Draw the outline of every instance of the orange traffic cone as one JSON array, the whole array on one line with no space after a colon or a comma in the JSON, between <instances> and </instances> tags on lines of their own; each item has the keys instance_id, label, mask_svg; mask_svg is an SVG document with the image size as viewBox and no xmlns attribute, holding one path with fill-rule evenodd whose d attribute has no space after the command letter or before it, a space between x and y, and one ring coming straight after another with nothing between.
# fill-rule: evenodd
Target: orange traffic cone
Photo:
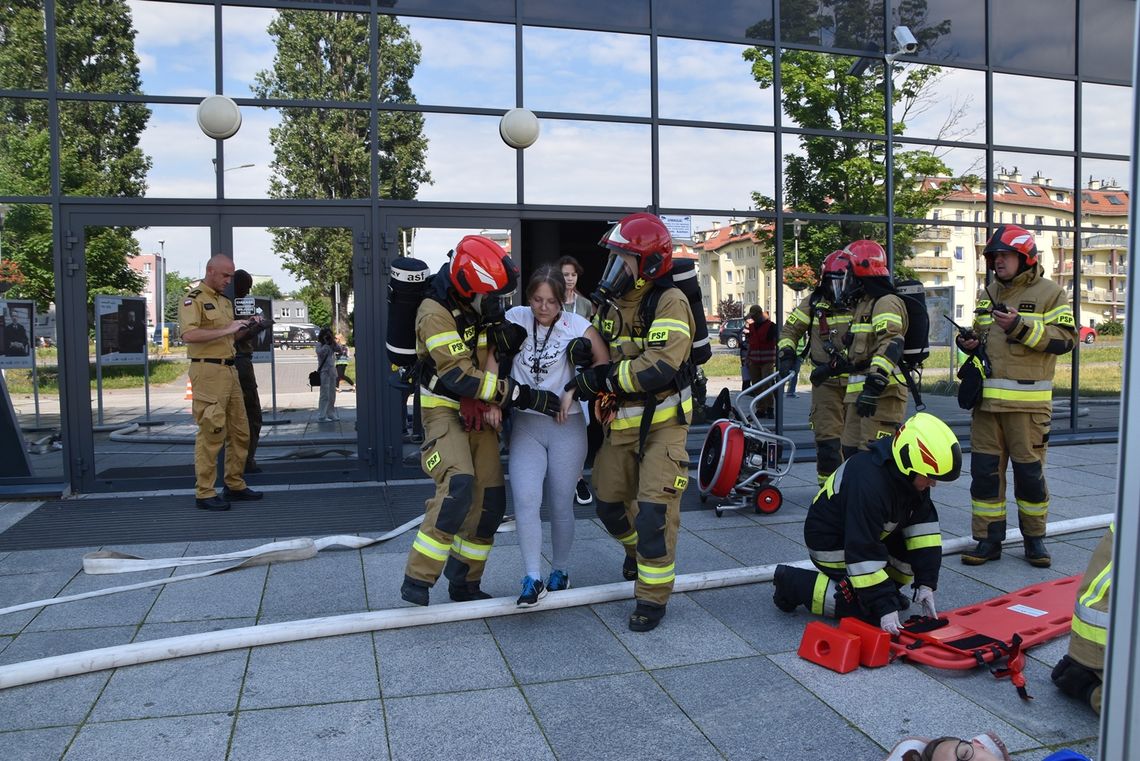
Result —
<instances>
[{"instance_id":1,"label":"orange traffic cone","mask_svg":"<svg viewBox=\"0 0 1140 761\"><path fill-rule=\"evenodd\" d=\"M190 380L188 378L186 386L186 390L184 400L192 401L193 399L192 385Z\"/></svg>"}]
</instances>

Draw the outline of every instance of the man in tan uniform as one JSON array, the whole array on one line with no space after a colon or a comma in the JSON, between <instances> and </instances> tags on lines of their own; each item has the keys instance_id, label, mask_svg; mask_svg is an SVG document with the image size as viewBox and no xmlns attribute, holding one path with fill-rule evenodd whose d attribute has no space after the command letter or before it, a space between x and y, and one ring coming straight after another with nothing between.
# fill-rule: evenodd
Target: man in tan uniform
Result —
<instances>
[{"instance_id":1,"label":"man in tan uniform","mask_svg":"<svg viewBox=\"0 0 1140 761\"><path fill-rule=\"evenodd\" d=\"M232 302L220 294L234 276L234 264L229 257L218 253L207 262L204 278L199 287L190 291L180 306L179 317L181 332L190 361L189 375L193 391L193 417L199 427L195 443L196 506L205 510L229 510L231 500L259 500L264 495L247 487L243 477L249 443L249 428L237 372L234 366L234 335L247 326L247 321L234 320ZM217 455L223 444L227 444L223 498L218 496L215 489Z\"/></svg>"}]
</instances>

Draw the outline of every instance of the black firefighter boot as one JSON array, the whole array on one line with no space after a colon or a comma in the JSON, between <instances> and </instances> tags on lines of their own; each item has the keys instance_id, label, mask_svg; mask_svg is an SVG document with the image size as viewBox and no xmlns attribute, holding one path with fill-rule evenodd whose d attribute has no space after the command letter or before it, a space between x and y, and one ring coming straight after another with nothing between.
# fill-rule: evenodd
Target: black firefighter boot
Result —
<instances>
[{"instance_id":1,"label":"black firefighter boot","mask_svg":"<svg viewBox=\"0 0 1140 761\"><path fill-rule=\"evenodd\" d=\"M1023 541L1024 551L1026 560L1033 566L1041 568L1048 568L1051 564L1051 556L1046 547L1043 536L1038 537L1024 536Z\"/></svg>"},{"instance_id":2,"label":"black firefighter boot","mask_svg":"<svg viewBox=\"0 0 1140 761\"><path fill-rule=\"evenodd\" d=\"M861 610L849 581L845 578L840 580L831 579L814 569L805 569L787 565L777 565L773 577L774 590L773 602L784 613L793 613L799 605L803 605L808 611L830 617L861 616ZM816 596L817 585L826 585L817 601ZM813 603L822 609L813 610Z\"/></svg>"},{"instance_id":3,"label":"black firefighter boot","mask_svg":"<svg viewBox=\"0 0 1140 761\"><path fill-rule=\"evenodd\" d=\"M1002 543L1005 539L1006 529L1006 522L1003 520L994 522L988 525L986 538L979 540L975 548L964 551L961 556L961 563L968 565L981 565L989 561L1001 559Z\"/></svg>"}]
</instances>

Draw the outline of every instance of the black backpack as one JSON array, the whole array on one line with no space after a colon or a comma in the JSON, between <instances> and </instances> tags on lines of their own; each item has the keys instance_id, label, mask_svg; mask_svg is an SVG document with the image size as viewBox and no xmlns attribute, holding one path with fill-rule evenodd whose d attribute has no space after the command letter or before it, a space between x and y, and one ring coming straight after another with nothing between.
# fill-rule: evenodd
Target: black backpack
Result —
<instances>
[{"instance_id":1,"label":"black backpack","mask_svg":"<svg viewBox=\"0 0 1140 761\"><path fill-rule=\"evenodd\" d=\"M914 398L916 411L922 411L925 407L922 401L920 390L922 363L929 357L929 343L930 323L926 303L925 289L919 280L908 279L897 282L894 288L895 292L903 301L907 314L907 329L905 334L903 354L899 361L899 366L904 376L907 386Z\"/></svg>"}]
</instances>

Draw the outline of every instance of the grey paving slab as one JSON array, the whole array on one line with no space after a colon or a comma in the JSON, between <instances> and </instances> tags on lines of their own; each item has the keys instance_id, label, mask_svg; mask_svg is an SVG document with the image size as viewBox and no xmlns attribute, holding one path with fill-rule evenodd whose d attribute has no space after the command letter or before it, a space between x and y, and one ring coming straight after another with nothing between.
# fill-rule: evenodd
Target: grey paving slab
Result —
<instances>
[{"instance_id":1,"label":"grey paving slab","mask_svg":"<svg viewBox=\"0 0 1140 761\"><path fill-rule=\"evenodd\" d=\"M572 552L571 584L575 587L580 587L614 583L623 581L621 570L625 555L624 551L616 541L608 537L603 539L575 542ZM520 587L513 590L516 597L519 593ZM516 584L522 579L520 574L520 579L516 579Z\"/></svg>"},{"instance_id":2,"label":"grey paving slab","mask_svg":"<svg viewBox=\"0 0 1140 761\"><path fill-rule=\"evenodd\" d=\"M1065 577L1069 574L1059 572L1051 568L1043 569L1031 566L1025 561L1021 545L1005 546L1001 559L979 566L969 566L961 563L960 558L955 562L955 570L962 575L968 576L990 586L1007 591L1014 591L1030 585Z\"/></svg>"},{"instance_id":3,"label":"grey paving slab","mask_svg":"<svg viewBox=\"0 0 1140 761\"><path fill-rule=\"evenodd\" d=\"M1050 521L1061 519L1087 517L1114 513L1118 505L1118 499L1115 493L1105 493L1085 494L1073 497L1057 495L1050 484L1051 497L1050 510Z\"/></svg>"},{"instance_id":4,"label":"grey paving slab","mask_svg":"<svg viewBox=\"0 0 1140 761\"><path fill-rule=\"evenodd\" d=\"M503 687L514 683L501 653L485 622L481 620L474 620L376 632L374 638L382 693L385 698L391 697Z\"/></svg>"},{"instance_id":5,"label":"grey paving slab","mask_svg":"<svg viewBox=\"0 0 1140 761\"><path fill-rule=\"evenodd\" d=\"M0 636L0 653L2 653L6 647L16 638L13 636Z\"/></svg>"},{"instance_id":6,"label":"grey paving slab","mask_svg":"<svg viewBox=\"0 0 1140 761\"><path fill-rule=\"evenodd\" d=\"M761 656L714 663L656 670L653 677L718 750L728 759L764 759L781 760L838 758L837 749L842 749L842 757L852 759L878 759L885 755L883 750L767 659Z\"/></svg>"},{"instance_id":7,"label":"grey paving slab","mask_svg":"<svg viewBox=\"0 0 1140 761\"><path fill-rule=\"evenodd\" d=\"M327 702L378 699L380 695L375 668L371 633L339 636L254 648L248 662L240 705L242 709L318 704Z\"/></svg>"},{"instance_id":8,"label":"grey paving slab","mask_svg":"<svg viewBox=\"0 0 1140 761\"><path fill-rule=\"evenodd\" d=\"M756 651L740 637L684 594L674 594L669 601L666 618L653 631L641 633L628 630L628 618L635 606L633 599L593 606L598 615L646 669L697 663L755 655Z\"/></svg>"},{"instance_id":9,"label":"grey paving slab","mask_svg":"<svg viewBox=\"0 0 1140 761\"><path fill-rule=\"evenodd\" d=\"M411 606L400 598L399 589L403 579L406 562L406 554L372 552L366 550L361 552L367 607L372 610L377 610ZM447 599L446 582L430 590L433 603L444 603Z\"/></svg>"},{"instance_id":10,"label":"grey paving slab","mask_svg":"<svg viewBox=\"0 0 1140 761\"><path fill-rule=\"evenodd\" d=\"M61 590L65 588L75 576L74 572L62 570L23 573L14 575L0 576L0 608L56 597ZM27 610L0 616L0 632L18 633L41 612L42 608Z\"/></svg>"},{"instance_id":11,"label":"grey paving slab","mask_svg":"<svg viewBox=\"0 0 1140 761\"><path fill-rule=\"evenodd\" d=\"M19 574L35 572L62 572L79 573L82 569L82 555L100 549L99 547L86 547L84 548L71 548L12 552L0 562L0 575Z\"/></svg>"},{"instance_id":12,"label":"grey paving slab","mask_svg":"<svg viewBox=\"0 0 1140 761\"><path fill-rule=\"evenodd\" d=\"M544 682L634 671L642 668L637 661L588 606L489 619L487 623L515 679L520 683ZM381 659L381 671L383 676L383 659Z\"/></svg>"},{"instance_id":13,"label":"grey paving slab","mask_svg":"<svg viewBox=\"0 0 1140 761\"><path fill-rule=\"evenodd\" d=\"M82 727L63 760L68 761L86 761L90 759L161 759L165 761L195 761L224 758L233 720L224 713L193 716L103 723L88 723Z\"/></svg>"},{"instance_id":14,"label":"grey paving slab","mask_svg":"<svg viewBox=\"0 0 1140 761\"><path fill-rule=\"evenodd\" d=\"M229 754L228 761L279 761L284 758L293 761L327 761L331 759L365 759L379 761L389 758L383 711L380 700L301 707L251 710L243 710L238 716Z\"/></svg>"},{"instance_id":15,"label":"grey paving slab","mask_svg":"<svg viewBox=\"0 0 1140 761\"><path fill-rule=\"evenodd\" d=\"M773 587L771 583L742 585L690 593L686 595L752 647L758 653L786 652L798 648L806 623L814 618L802 609L793 614L785 614L778 610L772 602Z\"/></svg>"},{"instance_id":16,"label":"grey paving slab","mask_svg":"<svg viewBox=\"0 0 1140 761\"><path fill-rule=\"evenodd\" d=\"M523 690L529 703L559 759L720 759L720 754L692 721L648 674L640 672L552 683L523 686Z\"/></svg>"},{"instance_id":17,"label":"grey paving slab","mask_svg":"<svg viewBox=\"0 0 1140 761\"><path fill-rule=\"evenodd\" d=\"M1116 490L1115 478L1110 478L1090 473L1086 473L1084 478L1075 481L1066 479L1058 476L1046 479L1053 502L1068 499L1081 498L1094 495L1114 495Z\"/></svg>"},{"instance_id":18,"label":"grey paving slab","mask_svg":"<svg viewBox=\"0 0 1140 761\"><path fill-rule=\"evenodd\" d=\"M700 536L745 566L765 565L803 557L803 547L798 543L767 527L754 526L697 532Z\"/></svg>"},{"instance_id":19,"label":"grey paving slab","mask_svg":"<svg viewBox=\"0 0 1140 761\"><path fill-rule=\"evenodd\" d=\"M132 591L115 593L44 608L29 625L27 629L36 631L66 629L73 629L140 624L161 592L159 586ZM113 588L170 577L170 569L127 574L99 575L78 574L59 594L70 595Z\"/></svg>"},{"instance_id":20,"label":"grey paving slab","mask_svg":"<svg viewBox=\"0 0 1140 761\"><path fill-rule=\"evenodd\" d=\"M940 570L938 588L935 594L936 607L941 612L977 603L1003 595L1008 591L993 586L990 582L991 577L980 577L959 572L968 567L961 564L958 555L944 557L942 566ZM912 604L911 612L917 614L921 609L917 606ZM903 590L908 596L912 595L913 590L908 587Z\"/></svg>"},{"instance_id":21,"label":"grey paving slab","mask_svg":"<svg viewBox=\"0 0 1140 761\"><path fill-rule=\"evenodd\" d=\"M685 574L728 569L742 566L739 562L702 537L701 534L683 530L679 534L675 552L675 565L677 574Z\"/></svg>"},{"instance_id":22,"label":"grey paving slab","mask_svg":"<svg viewBox=\"0 0 1140 761\"><path fill-rule=\"evenodd\" d=\"M360 611L366 607L364 580L359 552L326 550L307 560L271 565L261 603L261 615L280 615L286 613L299 617L310 617Z\"/></svg>"},{"instance_id":23,"label":"grey paving slab","mask_svg":"<svg viewBox=\"0 0 1140 761\"><path fill-rule=\"evenodd\" d=\"M22 761L56 761L61 758L76 731L77 727L73 726L9 732L0 732L0 746L5 758Z\"/></svg>"},{"instance_id":24,"label":"grey paving slab","mask_svg":"<svg viewBox=\"0 0 1140 761\"><path fill-rule=\"evenodd\" d=\"M534 716L516 687L436 695L393 698L384 701L387 718L391 756L396 761L418 761L422 759L467 758L475 756L502 761L534 761L556 758ZM450 717L450 721L440 721L441 717Z\"/></svg>"},{"instance_id":25,"label":"grey paving slab","mask_svg":"<svg viewBox=\"0 0 1140 761\"><path fill-rule=\"evenodd\" d=\"M795 652L767 656L778 666L836 711L850 720L881 747L890 748L900 739L910 735L932 736L953 735L968 737L985 730L995 731L1012 751L1030 748L1039 744L1011 725L994 717L989 711L908 664L898 662L880 669L861 669L848 674L840 674L800 658Z\"/></svg>"},{"instance_id":26,"label":"grey paving slab","mask_svg":"<svg viewBox=\"0 0 1140 761\"><path fill-rule=\"evenodd\" d=\"M168 584L162 588L157 599L147 614L146 623L154 623L203 620L214 618L242 618L256 616L259 612L269 566L248 568L209 577ZM188 572L206 569L196 568Z\"/></svg>"}]
</instances>

